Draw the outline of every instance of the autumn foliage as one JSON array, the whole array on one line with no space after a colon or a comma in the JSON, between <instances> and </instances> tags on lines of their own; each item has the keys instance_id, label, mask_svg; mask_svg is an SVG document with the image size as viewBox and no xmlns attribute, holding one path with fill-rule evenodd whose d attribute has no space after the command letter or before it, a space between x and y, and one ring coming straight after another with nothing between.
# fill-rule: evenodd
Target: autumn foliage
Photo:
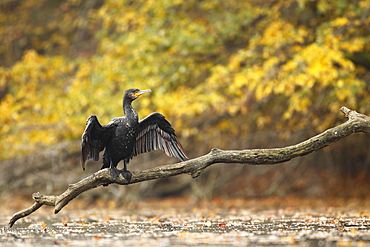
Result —
<instances>
[{"instance_id":1,"label":"autumn foliage","mask_svg":"<svg viewBox=\"0 0 370 247\"><path fill-rule=\"evenodd\" d=\"M281 138L287 138L298 131L309 130L309 134L314 134L338 123L338 110L343 105L366 114L370 112L370 1L316 0L261 1L213 0L197 1L193 0L133 1L31 0L25 1L7 0L0 3L0 111L0 156L2 160L25 154L47 146L79 139L87 117L93 114L97 115L102 123L107 123L111 118L122 115L121 102L124 90L129 88L152 89L153 93L133 103L141 117L155 111L161 112L171 121L188 152L196 154L196 150L191 150L196 142L206 150L215 146L223 148L245 148L248 135L267 129L279 132ZM266 141L264 146L279 145Z\"/></svg>"}]
</instances>

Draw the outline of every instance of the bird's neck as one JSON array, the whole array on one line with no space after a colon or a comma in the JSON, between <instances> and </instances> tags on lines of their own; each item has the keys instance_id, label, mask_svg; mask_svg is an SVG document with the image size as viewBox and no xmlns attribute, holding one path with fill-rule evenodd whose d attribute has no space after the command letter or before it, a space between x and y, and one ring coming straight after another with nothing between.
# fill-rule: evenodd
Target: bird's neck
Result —
<instances>
[{"instance_id":1,"label":"bird's neck","mask_svg":"<svg viewBox=\"0 0 370 247\"><path fill-rule=\"evenodd\" d=\"M138 115L134 108L132 106L132 101L126 100L124 98L123 106L123 110L125 115L131 123L132 122L138 122Z\"/></svg>"}]
</instances>

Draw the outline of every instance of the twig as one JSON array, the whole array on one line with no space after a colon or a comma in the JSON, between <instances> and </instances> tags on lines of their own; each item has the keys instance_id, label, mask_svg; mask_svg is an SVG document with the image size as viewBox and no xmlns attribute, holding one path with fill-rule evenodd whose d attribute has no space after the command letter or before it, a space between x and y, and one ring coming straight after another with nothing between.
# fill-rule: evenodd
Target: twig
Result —
<instances>
[{"instance_id":1,"label":"twig","mask_svg":"<svg viewBox=\"0 0 370 247\"><path fill-rule=\"evenodd\" d=\"M179 163L162 166L137 172L132 172L132 178L130 183L136 183L161 178L165 178L182 174L189 174L193 177L199 176L200 172L212 164L221 163L237 163L253 165L272 164L282 163L299 156L303 156L323 148L353 133L358 132L370 133L370 117L361 114L342 106L341 110L348 119L345 123L325 131L307 140L297 144L281 148L263 149L229 150L226 151L214 148L209 154ZM120 175L116 180L112 180L109 169L103 169L80 181L74 184L69 185L67 190L59 196L49 195L42 195L39 193L34 193L33 198L35 202L30 208L21 211L14 214L9 223L11 228L18 219L25 217L39 209L42 205L54 206L54 212L57 213L72 200L80 194L96 187L113 183L123 185L127 185L128 181Z\"/></svg>"}]
</instances>

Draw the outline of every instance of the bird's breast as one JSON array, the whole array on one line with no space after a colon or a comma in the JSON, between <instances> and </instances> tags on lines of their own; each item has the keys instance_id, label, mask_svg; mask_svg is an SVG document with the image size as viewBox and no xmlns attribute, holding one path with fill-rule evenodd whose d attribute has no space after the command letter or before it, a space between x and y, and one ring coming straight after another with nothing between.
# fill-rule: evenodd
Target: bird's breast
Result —
<instances>
[{"instance_id":1,"label":"bird's breast","mask_svg":"<svg viewBox=\"0 0 370 247\"><path fill-rule=\"evenodd\" d=\"M118 160L120 160L131 157L132 152L136 142L137 128L137 126L132 127L134 126L127 125L127 123L123 123L125 124L118 124L112 137L107 146L107 151L109 152L113 159Z\"/></svg>"}]
</instances>

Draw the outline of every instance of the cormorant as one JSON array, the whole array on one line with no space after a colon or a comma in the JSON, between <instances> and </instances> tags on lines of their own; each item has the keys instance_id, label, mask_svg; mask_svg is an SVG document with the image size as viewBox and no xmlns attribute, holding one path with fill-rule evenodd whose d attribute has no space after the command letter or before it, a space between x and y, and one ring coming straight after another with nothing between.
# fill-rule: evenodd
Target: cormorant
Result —
<instances>
[{"instance_id":1,"label":"cormorant","mask_svg":"<svg viewBox=\"0 0 370 247\"><path fill-rule=\"evenodd\" d=\"M175 156L183 162L187 157L180 143L177 139L174 130L162 114L156 112L149 115L139 122L137 113L130 104L141 95L151 91L150 89L146 90L130 89L125 91L123 99L123 110L126 116L114 118L106 125L101 125L95 115L90 116L86 122L86 127L82 136L81 162L83 170L85 170L85 163L88 159L99 160L99 153L105 149L103 157L103 165L100 169L111 168L111 175L114 181L120 173L130 182L132 174L127 169L127 165L132 158L142 153L160 149L164 151L169 156ZM124 162L124 167L121 171L117 169L117 165L122 159Z\"/></svg>"}]
</instances>

